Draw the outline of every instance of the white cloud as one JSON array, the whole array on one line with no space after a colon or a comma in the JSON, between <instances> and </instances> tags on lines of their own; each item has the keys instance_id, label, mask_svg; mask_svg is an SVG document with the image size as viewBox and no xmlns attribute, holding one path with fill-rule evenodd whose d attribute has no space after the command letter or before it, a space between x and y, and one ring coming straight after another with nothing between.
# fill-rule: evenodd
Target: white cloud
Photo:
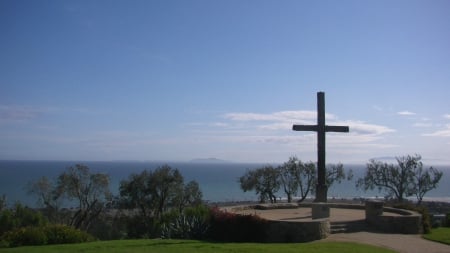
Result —
<instances>
[{"instance_id":1,"label":"white cloud","mask_svg":"<svg viewBox=\"0 0 450 253\"><path fill-rule=\"evenodd\" d=\"M315 147L316 134L309 132L292 132L292 126L295 124L317 124L316 120L317 116L316 111L281 111L266 114L262 113L229 113L222 116L228 121L222 123L223 127L219 124L214 132L209 132L209 134L218 135L223 137L223 141L250 143L274 143L298 145L299 142L310 147ZM336 133L329 133L330 144L339 142L332 142L338 139L341 144L349 145L369 143L379 140L383 135L397 131L386 126L371 124L361 121L347 120L349 121L337 121L336 115L327 114L327 125L346 125L350 127L350 134Z\"/></svg>"},{"instance_id":2,"label":"white cloud","mask_svg":"<svg viewBox=\"0 0 450 253\"><path fill-rule=\"evenodd\" d=\"M44 110L39 108L24 106L16 106L0 105L0 121L23 121L30 120L36 118L41 114L42 114Z\"/></svg>"},{"instance_id":3,"label":"white cloud","mask_svg":"<svg viewBox=\"0 0 450 253\"><path fill-rule=\"evenodd\" d=\"M433 125L432 123L426 122L417 122L419 123L415 123L414 122L413 127L421 128L432 127Z\"/></svg>"},{"instance_id":4,"label":"white cloud","mask_svg":"<svg viewBox=\"0 0 450 253\"><path fill-rule=\"evenodd\" d=\"M450 114L447 114L443 115L443 118L448 119L450 119Z\"/></svg>"},{"instance_id":5,"label":"white cloud","mask_svg":"<svg viewBox=\"0 0 450 253\"><path fill-rule=\"evenodd\" d=\"M360 121L348 121L339 123L337 124L341 125L349 125L350 129L350 132L361 135L382 135L388 133L395 132L396 130L390 128L385 126L370 124Z\"/></svg>"},{"instance_id":6,"label":"white cloud","mask_svg":"<svg viewBox=\"0 0 450 253\"><path fill-rule=\"evenodd\" d=\"M396 113L399 115L406 116L408 116L416 115L416 113L408 111L401 111Z\"/></svg>"},{"instance_id":7,"label":"white cloud","mask_svg":"<svg viewBox=\"0 0 450 253\"><path fill-rule=\"evenodd\" d=\"M315 120L317 116L317 113L313 111L281 111L277 112L268 114L254 113L228 113L223 116L224 118L235 121L285 121L289 120L292 121L298 120L302 121L309 120Z\"/></svg>"},{"instance_id":8,"label":"white cloud","mask_svg":"<svg viewBox=\"0 0 450 253\"><path fill-rule=\"evenodd\" d=\"M445 128L445 129L433 132L434 133L423 134L423 136L440 137L450 137L450 124L447 124Z\"/></svg>"}]
</instances>

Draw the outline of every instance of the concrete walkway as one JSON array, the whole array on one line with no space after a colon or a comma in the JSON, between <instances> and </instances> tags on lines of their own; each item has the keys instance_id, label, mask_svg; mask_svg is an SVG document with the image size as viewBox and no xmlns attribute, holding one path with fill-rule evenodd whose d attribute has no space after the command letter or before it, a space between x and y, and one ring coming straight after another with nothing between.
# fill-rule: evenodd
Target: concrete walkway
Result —
<instances>
[{"instance_id":1,"label":"concrete walkway","mask_svg":"<svg viewBox=\"0 0 450 253\"><path fill-rule=\"evenodd\" d=\"M427 240L422 238L421 235L390 234L366 232L359 232L355 233L344 233L332 234L327 238L319 241L331 241L350 242L354 242L373 245L391 249L398 252L403 253L450 253L450 246L443 244Z\"/></svg>"}]
</instances>

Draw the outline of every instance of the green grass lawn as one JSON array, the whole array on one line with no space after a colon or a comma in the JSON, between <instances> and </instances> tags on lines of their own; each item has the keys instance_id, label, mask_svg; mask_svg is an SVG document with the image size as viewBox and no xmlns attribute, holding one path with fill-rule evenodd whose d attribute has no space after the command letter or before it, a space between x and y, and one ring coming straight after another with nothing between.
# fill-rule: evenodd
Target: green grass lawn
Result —
<instances>
[{"instance_id":1,"label":"green grass lawn","mask_svg":"<svg viewBox=\"0 0 450 253\"><path fill-rule=\"evenodd\" d=\"M423 237L426 239L450 245L450 228L448 227L439 227L441 228L432 229L431 233L429 234L425 234Z\"/></svg>"},{"instance_id":2,"label":"green grass lawn","mask_svg":"<svg viewBox=\"0 0 450 253\"><path fill-rule=\"evenodd\" d=\"M120 240L116 241L102 241L89 243L62 245L24 247L0 249L0 253L7 252L25 253L52 252L80 252L87 253L91 252L100 253L117 253L121 252L142 253L171 253L175 252L192 253L215 252L221 253L224 252L246 252L250 253L271 252L275 253L282 252L305 252L320 253L347 252L351 253L358 252L370 253L395 252L390 250L372 246L352 243L332 242L291 243L275 244L241 243L213 243L190 240Z\"/></svg>"}]
</instances>

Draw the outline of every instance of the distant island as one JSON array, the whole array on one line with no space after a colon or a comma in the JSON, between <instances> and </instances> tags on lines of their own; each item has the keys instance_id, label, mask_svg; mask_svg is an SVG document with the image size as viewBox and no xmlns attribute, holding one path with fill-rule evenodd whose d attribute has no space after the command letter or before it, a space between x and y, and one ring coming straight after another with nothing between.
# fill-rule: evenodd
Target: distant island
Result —
<instances>
[{"instance_id":1,"label":"distant island","mask_svg":"<svg viewBox=\"0 0 450 253\"><path fill-rule=\"evenodd\" d=\"M196 158L198 159L193 159L188 162L192 163L229 163L231 162L215 158Z\"/></svg>"}]
</instances>

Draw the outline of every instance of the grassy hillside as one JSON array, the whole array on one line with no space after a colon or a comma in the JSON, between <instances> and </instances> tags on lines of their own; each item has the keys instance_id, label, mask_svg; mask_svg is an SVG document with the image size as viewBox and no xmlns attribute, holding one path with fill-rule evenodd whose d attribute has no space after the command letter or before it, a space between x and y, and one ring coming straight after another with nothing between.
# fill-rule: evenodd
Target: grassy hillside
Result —
<instances>
[{"instance_id":1,"label":"grassy hillside","mask_svg":"<svg viewBox=\"0 0 450 253\"><path fill-rule=\"evenodd\" d=\"M426 239L442 243L450 245L450 228L448 227L439 227L441 228L432 229L431 233L429 234L425 234L423 237Z\"/></svg>"},{"instance_id":2,"label":"grassy hillside","mask_svg":"<svg viewBox=\"0 0 450 253\"><path fill-rule=\"evenodd\" d=\"M90 253L118 253L122 252L141 253L168 253L181 252L185 253L228 252L245 252L252 253L271 252L275 253L282 252L288 253L295 252L327 253L340 252L357 253L355 252L373 253L378 252L382 253L395 252L389 250L366 245L350 243L324 242L317 242L297 244L268 244L246 243L211 243L198 241L182 240L122 240L118 241L102 241L90 243L63 245L24 247L4 249L0 249L0 253L12 252L19 253L33 253L44 252L48 253L57 252L73 253L77 252Z\"/></svg>"}]
</instances>

